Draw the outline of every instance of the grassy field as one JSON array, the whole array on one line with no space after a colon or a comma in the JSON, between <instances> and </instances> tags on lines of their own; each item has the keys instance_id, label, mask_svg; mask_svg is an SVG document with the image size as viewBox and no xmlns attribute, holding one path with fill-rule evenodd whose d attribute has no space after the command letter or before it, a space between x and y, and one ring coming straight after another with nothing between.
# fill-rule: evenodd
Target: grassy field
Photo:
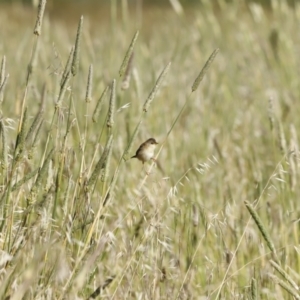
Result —
<instances>
[{"instance_id":1,"label":"grassy field","mask_svg":"<svg viewBox=\"0 0 300 300\"><path fill-rule=\"evenodd\" d=\"M300 60L299 9L290 10L284 1L273 1L273 11L265 11L258 5L246 6L221 3L213 7L210 2L183 10L172 8L141 10L120 5L112 5L97 18L97 10L74 23L52 13L50 17L46 7L41 29L35 27L36 12L15 7L0 9L0 99L1 103L0 136L1 191L0 198L0 299L300 299L297 283L300 279L299 219L300 215L300 167L298 133L300 127L299 80ZM159 142L156 153L158 163L147 162L143 170L141 162L130 158L142 142L151 137ZM41 35L32 34L35 28Z\"/></svg>"}]
</instances>

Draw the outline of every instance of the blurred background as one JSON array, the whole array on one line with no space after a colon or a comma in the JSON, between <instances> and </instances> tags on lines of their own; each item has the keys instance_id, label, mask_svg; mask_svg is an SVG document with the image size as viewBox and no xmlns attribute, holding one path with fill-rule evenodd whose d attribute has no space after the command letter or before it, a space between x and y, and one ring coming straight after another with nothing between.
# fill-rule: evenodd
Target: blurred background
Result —
<instances>
[{"instance_id":1,"label":"blurred background","mask_svg":"<svg viewBox=\"0 0 300 300\"><path fill-rule=\"evenodd\" d=\"M47 5L48 11L51 7L51 11L54 13L61 9L61 5L67 6L72 5L73 10L76 6L81 8L84 6L88 9L93 9L93 10L97 7L109 6L113 2L120 3L125 1L121 0L57 0L48 0ZM208 0L133 0L131 1L126 1L132 7L146 7L148 8L152 6L162 7L171 5L174 9L180 10L181 5L186 8L193 5L202 4ZM1 0L0 4L22 4L28 6L37 6L39 1L40 0ZM249 4L254 3L259 4L268 9L272 9L272 0L244 0L242 1L237 1L241 4ZM220 3L224 2L228 4L233 3L237 4L235 0L210 0L207 2L210 2L218 8L219 4ZM300 0L287 0L285 1L290 7L294 7Z\"/></svg>"},{"instance_id":2,"label":"blurred background","mask_svg":"<svg viewBox=\"0 0 300 300\"><path fill-rule=\"evenodd\" d=\"M137 23L139 29L143 22L148 21L149 15L157 15L157 10L168 9L174 10L178 15L185 14L189 17L189 12L193 12L193 8L202 6L208 4L214 6L214 13L218 14L222 13L224 5L228 5L239 6L239 13L242 11L249 11L249 7L254 4L260 4L266 13L269 14L273 12L272 0L243 0L239 1L229 0L129 0L131 1L123 0L47 0L47 15L52 19L57 19L62 20L68 23L73 21L77 22L79 17L83 15L98 22L105 23L115 16L119 17L117 10L113 11L112 7L122 6L122 11L127 10ZM10 17L16 16L21 18L26 17L26 13L35 12L35 9L38 5L39 0L0 0L0 8L5 9L5 13ZM293 10L300 0L285 0L284 2ZM273 6L276 5L277 1L273 1ZM238 18L238 14L235 16Z\"/></svg>"},{"instance_id":3,"label":"blurred background","mask_svg":"<svg viewBox=\"0 0 300 300\"><path fill-rule=\"evenodd\" d=\"M139 2L143 3L147 5L164 5L168 2L172 2L174 3L179 2L183 5L190 5L192 4L204 2L206 0L151 0L132 0L134 1L129 1L133 4L137 2ZM73 3L71 4L80 3L93 3L93 5L97 5L105 3L107 3L107 4L111 2L110 0L99 0L101 1L95 0L49 0L47 1L48 5L52 5L54 7L62 3ZM38 0L3 0L0 2L9 3L21 3L29 5L36 5L38 2ZM252 2L259 3L265 6L271 6L271 4L272 0L244 0L245 2L250 3ZM286 2L290 5L292 6L296 4L300 0L287 0ZM227 3L236 2L233 0L223 0ZM216 3L220 1L218 0L211 0L211 2L215 2Z\"/></svg>"},{"instance_id":4,"label":"blurred background","mask_svg":"<svg viewBox=\"0 0 300 300\"><path fill-rule=\"evenodd\" d=\"M60 20L65 23L73 26L74 22L78 23L78 18L82 15L98 23L107 23L113 19L118 19L124 22L126 17L119 12L127 11L127 18L130 14L130 21L134 23L140 30L142 25L146 27L156 20L157 16L162 17L158 14L164 10L171 10L179 15L184 15L188 18L198 12L194 10L195 7L199 9L203 6L209 5L213 7L214 14L218 16L225 12L224 8L231 5L236 8L238 6L238 14L236 14L237 21L241 12L249 12L253 4L261 6L266 14L270 16L274 10L274 5L279 5L282 1L262 0L243 0L239 1L229 0L129 0L47 0L47 17L52 19ZM5 13L8 18L16 18L16 21L25 20L29 21L35 15L39 0L0 0L0 7ZM300 0L284 0L285 4L293 10Z\"/></svg>"}]
</instances>

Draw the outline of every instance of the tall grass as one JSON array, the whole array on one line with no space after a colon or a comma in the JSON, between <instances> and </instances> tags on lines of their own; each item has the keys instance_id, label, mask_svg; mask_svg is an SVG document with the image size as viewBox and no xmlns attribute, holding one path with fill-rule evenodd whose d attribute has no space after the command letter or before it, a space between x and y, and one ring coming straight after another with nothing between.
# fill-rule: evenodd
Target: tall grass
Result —
<instances>
[{"instance_id":1,"label":"tall grass","mask_svg":"<svg viewBox=\"0 0 300 300\"><path fill-rule=\"evenodd\" d=\"M179 14L172 10L145 12L143 23L137 28L141 16L127 6L125 1L119 6L117 1L111 1L111 23L101 23L86 16L79 18L77 26L65 26L59 21L50 19L42 0L36 24L27 20L23 26L16 25L4 10L0 10L1 45L0 94L1 113L0 126L0 230L0 298L9 299L159 299L300 299L298 285L300 268L299 251L299 128L298 49L300 40L297 34L299 9L292 10L283 2L273 1L273 11L267 11L254 3L248 7L219 1L218 7L206 0L192 11L185 9ZM139 161L129 159L142 142L153 136L160 144L156 153L157 164L149 163L150 174L145 174Z\"/></svg>"}]
</instances>

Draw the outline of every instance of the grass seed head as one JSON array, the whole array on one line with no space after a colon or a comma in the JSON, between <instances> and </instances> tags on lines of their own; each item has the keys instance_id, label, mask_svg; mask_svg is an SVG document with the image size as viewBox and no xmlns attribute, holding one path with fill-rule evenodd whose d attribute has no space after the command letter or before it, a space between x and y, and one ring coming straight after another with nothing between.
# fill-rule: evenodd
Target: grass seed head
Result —
<instances>
[{"instance_id":1,"label":"grass seed head","mask_svg":"<svg viewBox=\"0 0 300 300\"><path fill-rule=\"evenodd\" d=\"M74 46L72 46L72 47L69 54L68 59L65 66L61 79L60 84L62 88L63 83L64 83L67 76L70 73L71 69L71 65L74 53Z\"/></svg>"},{"instance_id":2,"label":"grass seed head","mask_svg":"<svg viewBox=\"0 0 300 300\"><path fill-rule=\"evenodd\" d=\"M112 82L111 88L111 92L109 106L107 122L107 126L108 128L112 128L114 124L114 120L115 106L116 88L116 82L115 78Z\"/></svg>"},{"instance_id":3,"label":"grass seed head","mask_svg":"<svg viewBox=\"0 0 300 300\"><path fill-rule=\"evenodd\" d=\"M78 27L76 37L75 43L74 50L73 58L71 68L72 75L74 76L77 74L79 66L80 47L81 38L83 23L83 16L81 16Z\"/></svg>"},{"instance_id":4,"label":"grass seed head","mask_svg":"<svg viewBox=\"0 0 300 300\"><path fill-rule=\"evenodd\" d=\"M128 68L128 66L130 62L130 60L133 54L134 46L138 37L139 33L139 31L136 31L136 32L127 51L121 66L119 72L120 77L122 77L124 73Z\"/></svg>"},{"instance_id":5,"label":"grass seed head","mask_svg":"<svg viewBox=\"0 0 300 300\"><path fill-rule=\"evenodd\" d=\"M93 73L93 65L90 65L89 70L87 85L86 91L86 95L85 100L87 103L91 102L92 98L92 89Z\"/></svg>"},{"instance_id":6,"label":"grass seed head","mask_svg":"<svg viewBox=\"0 0 300 300\"><path fill-rule=\"evenodd\" d=\"M41 34L42 23L43 19L44 12L47 0L40 0L38 7L38 11L37 18L34 30L34 34L38 36Z\"/></svg>"},{"instance_id":7,"label":"grass seed head","mask_svg":"<svg viewBox=\"0 0 300 300\"><path fill-rule=\"evenodd\" d=\"M160 88L162 83L168 72L171 64L171 62L169 62L163 70L159 76L155 84L155 85L149 95L144 104L143 109L144 112L147 112L149 108L151 103L155 97L157 93Z\"/></svg>"},{"instance_id":8,"label":"grass seed head","mask_svg":"<svg viewBox=\"0 0 300 300\"><path fill-rule=\"evenodd\" d=\"M215 49L206 62L204 66L195 80L192 86L192 92L196 91L198 87L205 75L209 68L211 64L215 58L219 51L218 47L217 49Z\"/></svg>"}]
</instances>

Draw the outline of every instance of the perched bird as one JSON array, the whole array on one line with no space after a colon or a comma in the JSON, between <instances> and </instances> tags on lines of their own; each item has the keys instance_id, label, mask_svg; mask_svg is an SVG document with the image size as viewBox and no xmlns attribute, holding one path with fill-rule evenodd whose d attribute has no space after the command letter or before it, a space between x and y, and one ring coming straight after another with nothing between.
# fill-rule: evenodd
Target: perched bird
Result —
<instances>
[{"instance_id":1,"label":"perched bird","mask_svg":"<svg viewBox=\"0 0 300 300\"><path fill-rule=\"evenodd\" d=\"M154 138L149 138L148 140L141 144L137 151L135 155L130 158L136 158L142 162L144 164L146 161L151 160L155 161L154 156L154 151L158 143L157 142Z\"/></svg>"}]
</instances>

